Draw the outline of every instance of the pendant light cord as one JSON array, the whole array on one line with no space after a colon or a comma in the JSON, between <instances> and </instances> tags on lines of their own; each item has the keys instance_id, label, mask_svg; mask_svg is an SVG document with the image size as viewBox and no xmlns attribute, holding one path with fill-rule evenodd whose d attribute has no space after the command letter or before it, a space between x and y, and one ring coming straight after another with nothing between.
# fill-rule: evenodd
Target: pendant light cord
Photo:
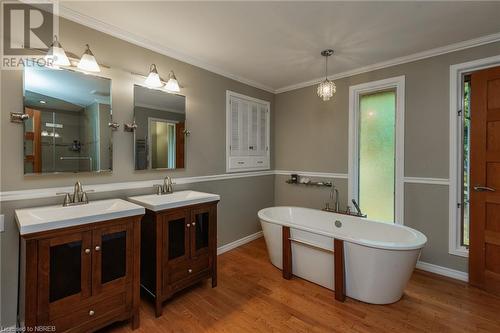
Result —
<instances>
[{"instance_id":1,"label":"pendant light cord","mask_svg":"<svg viewBox=\"0 0 500 333\"><path fill-rule=\"evenodd\" d=\"M325 78L327 81L328 69L328 56L325 56Z\"/></svg>"}]
</instances>

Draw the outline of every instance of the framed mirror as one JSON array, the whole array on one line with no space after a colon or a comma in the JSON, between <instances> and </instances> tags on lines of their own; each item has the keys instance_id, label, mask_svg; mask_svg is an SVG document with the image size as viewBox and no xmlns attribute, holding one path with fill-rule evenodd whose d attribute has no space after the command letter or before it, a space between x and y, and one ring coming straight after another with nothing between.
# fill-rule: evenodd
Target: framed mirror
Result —
<instances>
[{"instance_id":1,"label":"framed mirror","mask_svg":"<svg viewBox=\"0 0 500 333\"><path fill-rule=\"evenodd\" d=\"M112 121L111 92L111 79L100 77L65 69L54 69L42 67L25 67L23 75L24 83L23 95L24 99L24 112L30 116L24 123L24 174L95 172L112 171L112 131L108 124Z\"/></svg>"},{"instance_id":2,"label":"framed mirror","mask_svg":"<svg viewBox=\"0 0 500 333\"><path fill-rule=\"evenodd\" d=\"M185 158L185 121L186 117L185 104L185 96L169 93L165 91L143 87L138 85L134 85L134 116L137 127L134 132L134 144L135 166L135 170L168 169L175 169L184 168Z\"/></svg>"}]
</instances>

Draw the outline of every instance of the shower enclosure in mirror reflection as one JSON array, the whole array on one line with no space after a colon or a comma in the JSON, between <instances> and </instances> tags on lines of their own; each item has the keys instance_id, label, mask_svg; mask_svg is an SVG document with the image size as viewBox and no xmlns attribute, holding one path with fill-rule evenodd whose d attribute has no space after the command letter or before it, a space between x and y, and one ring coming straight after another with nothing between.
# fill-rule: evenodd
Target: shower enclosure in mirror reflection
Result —
<instances>
[{"instance_id":1,"label":"shower enclosure in mirror reflection","mask_svg":"<svg viewBox=\"0 0 500 333\"><path fill-rule=\"evenodd\" d=\"M64 69L54 69L34 67L25 67L24 72L24 112L29 115L29 119L24 122L24 174L32 174L69 172L89 172L108 171L112 170L112 147L111 130L109 126L111 119L111 79L104 78Z\"/></svg>"},{"instance_id":2,"label":"shower enclosure in mirror reflection","mask_svg":"<svg viewBox=\"0 0 500 333\"><path fill-rule=\"evenodd\" d=\"M185 138L184 132L186 115L185 108L185 97L160 90L147 88L136 85L134 87L134 116L137 127L134 133L135 151L135 170L160 169L173 169L184 168Z\"/></svg>"}]
</instances>

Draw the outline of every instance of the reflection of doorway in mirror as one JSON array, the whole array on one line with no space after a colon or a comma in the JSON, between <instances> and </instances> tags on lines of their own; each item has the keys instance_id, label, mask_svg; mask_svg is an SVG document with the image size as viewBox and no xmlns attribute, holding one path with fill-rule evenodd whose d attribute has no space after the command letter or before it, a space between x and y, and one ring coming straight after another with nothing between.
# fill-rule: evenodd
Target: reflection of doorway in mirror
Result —
<instances>
[{"instance_id":1,"label":"reflection of doorway in mirror","mask_svg":"<svg viewBox=\"0 0 500 333\"><path fill-rule=\"evenodd\" d=\"M176 167L175 155L176 149L176 126L177 122L158 118L148 117L148 160L149 168L156 169L163 169L165 168L172 169Z\"/></svg>"}]
</instances>

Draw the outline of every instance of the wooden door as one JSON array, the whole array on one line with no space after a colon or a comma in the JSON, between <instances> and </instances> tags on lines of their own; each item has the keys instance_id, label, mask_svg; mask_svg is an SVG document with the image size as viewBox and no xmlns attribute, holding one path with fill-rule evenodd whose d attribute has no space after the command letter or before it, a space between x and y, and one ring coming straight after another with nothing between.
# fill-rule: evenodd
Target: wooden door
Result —
<instances>
[{"instance_id":1,"label":"wooden door","mask_svg":"<svg viewBox=\"0 0 500 333\"><path fill-rule=\"evenodd\" d=\"M163 291L168 293L171 284L187 277L189 267L190 245L190 215L187 209L181 208L164 215L162 228L163 260Z\"/></svg>"},{"instance_id":2,"label":"wooden door","mask_svg":"<svg viewBox=\"0 0 500 333\"><path fill-rule=\"evenodd\" d=\"M470 201L470 236L469 259L469 283L494 293L500 294L500 67L497 67L476 72L471 75L471 171L470 180L472 189Z\"/></svg>"},{"instance_id":3,"label":"wooden door","mask_svg":"<svg viewBox=\"0 0 500 333\"><path fill-rule=\"evenodd\" d=\"M25 140L32 141L32 154L25 155L25 163L33 163L33 173L42 173L42 159L41 136L41 112L37 110L25 107L25 112L32 120L32 128L25 130Z\"/></svg>"},{"instance_id":4,"label":"wooden door","mask_svg":"<svg viewBox=\"0 0 500 333\"><path fill-rule=\"evenodd\" d=\"M92 283L92 295L95 296L101 293L110 292L119 292L126 289L128 284L132 282L133 274L134 244L133 243L133 220L122 224L99 228L94 230L92 238L92 264L93 268Z\"/></svg>"},{"instance_id":5,"label":"wooden door","mask_svg":"<svg viewBox=\"0 0 500 333\"><path fill-rule=\"evenodd\" d=\"M91 296L91 236L91 231L85 232L78 232L41 240L38 243L38 308L37 313L38 322L42 323L46 323L63 313L70 311L75 305Z\"/></svg>"}]
</instances>

